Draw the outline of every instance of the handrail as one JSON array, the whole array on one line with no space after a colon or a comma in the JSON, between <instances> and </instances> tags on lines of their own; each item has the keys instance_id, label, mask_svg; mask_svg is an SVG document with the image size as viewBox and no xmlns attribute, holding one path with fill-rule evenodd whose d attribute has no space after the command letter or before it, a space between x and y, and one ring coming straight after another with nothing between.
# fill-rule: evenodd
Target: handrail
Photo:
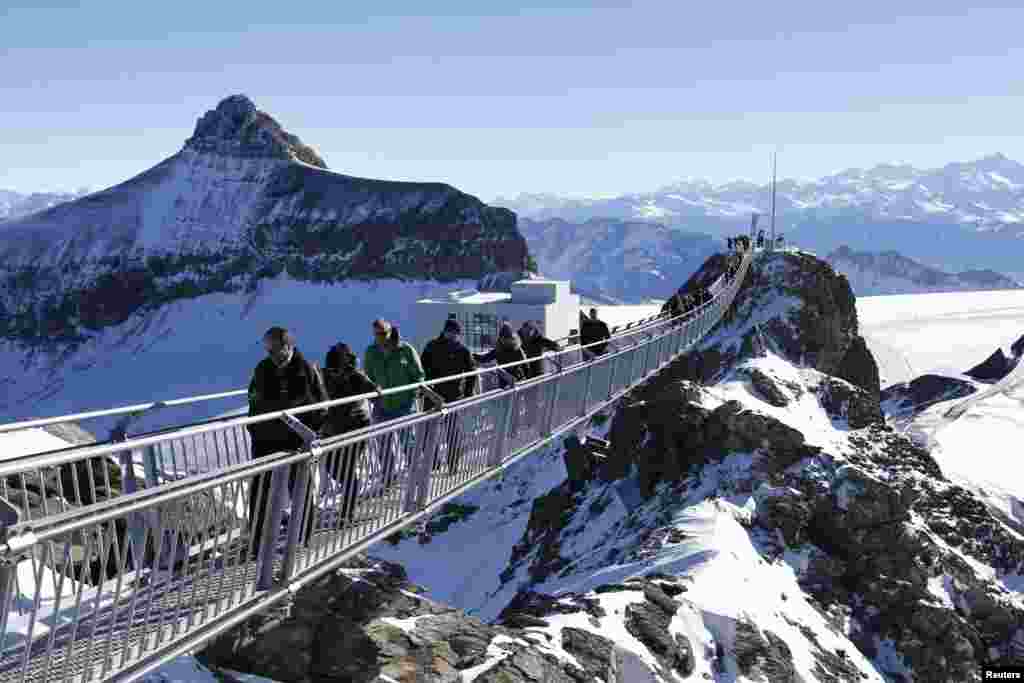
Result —
<instances>
[{"instance_id":1,"label":"handrail","mask_svg":"<svg viewBox=\"0 0 1024 683\"><path fill-rule=\"evenodd\" d=\"M297 414L430 387L434 385L495 372L499 369L505 370L534 362L539 359L547 359L610 343L619 338L632 335L661 323L698 316L703 307L712 303L708 302L671 318L665 313L654 316L636 327L624 329L608 338L585 345L574 345L555 352L547 352L538 357L510 363L482 368L472 371L421 382L413 383L370 393L304 406L288 411ZM138 404L108 409L22 421L0 425L0 433L96 418L114 416L144 411L156 407L172 407L211 400L245 396L249 392L243 389L210 394ZM252 416L248 422L238 424L251 424L281 417L283 411Z\"/></svg>"},{"instance_id":2,"label":"handrail","mask_svg":"<svg viewBox=\"0 0 1024 683\"><path fill-rule=\"evenodd\" d=\"M247 396L247 388L167 400L161 400L105 409L0 424L0 433L8 432L106 417L110 417L146 411L156 407L174 407L209 401ZM446 381L495 371L495 367L489 367L470 373L396 387L371 396L387 395L391 393L400 393ZM632 334L643 327L656 324L668 314L663 313L638 321L640 325L634 329L624 328L617 335ZM596 345L596 343L587 346L571 345L557 352L544 353L543 358L555 353L563 354ZM569 335L551 341L560 342L578 338L579 335ZM371 397L370 393L356 397L349 397L350 401L364 400ZM500 366L506 369L523 364L521 361ZM612 327L613 339L617 336L614 331L623 326ZM537 360L533 357L530 362Z\"/></svg>"}]
</instances>

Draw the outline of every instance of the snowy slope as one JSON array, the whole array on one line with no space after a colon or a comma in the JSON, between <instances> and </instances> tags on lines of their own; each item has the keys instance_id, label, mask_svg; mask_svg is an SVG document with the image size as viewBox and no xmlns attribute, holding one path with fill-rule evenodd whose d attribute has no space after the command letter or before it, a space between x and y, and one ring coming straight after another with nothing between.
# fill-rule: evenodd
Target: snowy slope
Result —
<instances>
[{"instance_id":1,"label":"snowy slope","mask_svg":"<svg viewBox=\"0 0 1024 683\"><path fill-rule=\"evenodd\" d=\"M378 316L397 321L404 337L416 342L438 333L433 329L415 329L409 310L419 298L473 285L469 282L445 283L383 281L329 285L298 282L283 276L263 283L255 294L213 294L168 305L153 314L139 315L96 336L70 359L40 351L26 359L11 343L0 345L0 376L5 387L0 396L0 414L6 419L48 416L155 400L246 388L254 365L263 357L262 335L269 327L282 324L295 332L299 350L321 364L330 345L344 340L360 352L371 342L370 322ZM141 427L218 415L240 402L236 399L173 409L137 424ZM110 420L85 423L86 428L108 424Z\"/></svg>"},{"instance_id":2,"label":"snowy slope","mask_svg":"<svg viewBox=\"0 0 1024 683\"><path fill-rule=\"evenodd\" d=\"M35 192L26 194L0 189L0 222L11 220L50 208L59 204L74 200L88 194L87 189L69 193L59 192Z\"/></svg>"},{"instance_id":3,"label":"snowy slope","mask_svg":"<svg viewBox=\"0 0 1024 683\"><path fill-rule=\"evenodd\" d=\"M1024 291L1004 291L861 297L856 300L861 330L878 362L884 378L883 386L912 379L923 374L934 373L957 376L987 358L996 347L1008 347L1024 333Z\"/></svg>"}]
</instances>

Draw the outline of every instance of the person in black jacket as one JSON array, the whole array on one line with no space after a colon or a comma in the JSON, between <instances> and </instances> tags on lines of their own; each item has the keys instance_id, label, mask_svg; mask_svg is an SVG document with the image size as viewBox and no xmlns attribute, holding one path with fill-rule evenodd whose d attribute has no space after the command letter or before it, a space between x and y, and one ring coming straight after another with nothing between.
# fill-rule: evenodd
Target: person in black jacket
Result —
<instances>
[{"instance_id":1,"label":"person in black jacket","mask_svg":"<svg viewBox=\"0 0 1024 683\"><path fill-rule=\"evenodd\" d=\"M496 347L486 354L473 354L474 361L481 364L496 361L499 366L519 361L525 361L526 357L520 339L508 322L501 323ZM525 364L521 364L507 370L517 382L527 379L527 368ZM504 380L499 380L503 388L508 385Z\"/></svg>"},{"instance_id":2,"label":"person in black jacket","mask_svg":"<svg viewBox=\"0 0 1024 683\"><path fill-rule=\"evenodd\" d=\"M304 358L296 347L295 340L287 329L272 326L265 334L263 340L268 356L256 366L248 391L250 416L291 409L325 401L328 397L318 368ZM247 425L252 441L252 457L256 459L278 452L299 450L304 442L283 420L274 420ZM271 471L254 476L249 489L249 515L251 535L251 556L255 557L260 545L264 517L268 508L271 489ZM313 520L313 511L310 506L313 491L307 486L308 495L306 501L292 501L293 514L303 514L304 520L300 542L306 543ZM325 414L322 410L305 412L295 417L315 432L322 426ZM289 492L293 491L299 476L309 476L308 465L298 463L289 469Z\"/></svg>"},{"instance_id":3,"label":"person in black jacket","mask_svg":"<svg viewBox=\"0 0 1024 683\"><path fill-rule=\"evenodd\" d=\"M581 345L586 346L604 340L610 339L611 335L608 325L603 321L598 318L597 308L591 308L590 315L586 320L581 331ZM589 353L592 357L602 355L607 351L607 343L598 345L585 349L585 354Z\"/></svg>"},{"instance_id":4,"label":"person in black jacket","mask_svg":"<svg viewBox=\"0 0 1024 683\"><path fill-rule=\"evenodd\" d=\"M472 353L461 341L462 327L456 319L448 319L440 336L429 341L424 348L421 357L426 379L431 380L474 371L477 366ZM447 466L450 474L455 472L462 457L464 449L464 434L461 424L461 412L448 418L448 428L443 430L443 437L447 445ZM466 378L430 385L448 404L474 395L477 377L471 376Z\"/></svg>"},{"instance_id":5,"label":"person in black jacket","mask_svg":"<svg viewBox=\"0 0 1024 683\"><path fill-rule=\"evenodd\" d=\"M536 324L527 320L520 328L519 335L526 358L536 358L529 366L529 378L538 377L544 374L544 361L540 356L546 351L556 352L561 350L560 346L554 341L542 335Z\"/></svg>"},{"instance_id":6,"label":"person in black jacket","mask_svg":"<svg viewBox=\"0 0 1024 683\"><path fill-rule=\"evenodd\" d=\"M378 388L357 366L357 356L346 343L338 343L329 350L325 359L324 376L327 393L331 401L375 392ZM337 484L341 503L341 516L346 520L351 518L355 506L357 490L357 466L364 461L369 440L361 440L332 453L327 462L328 473ZM330 437L371 426L371 418L368 400L364 400L330 407L320 435Z\"/></svg>"},{"instance_id":7,"label":"person in black jacket","mask_svg":"<svg viewBox=\"0 0 1024 683\"><path fill-rule=\"evenodd\" d=\"M442 334L427 343L421 355L421 360L427 381L453 375L476 371L476 363L471 352L461 341L462 330L459 322L452 318L445 322ZM444 398L446 402L454 402L473 395L476 382L476 377L467 377L462 379L432 385L433 389Z\"/></svg>"}]
</instances>

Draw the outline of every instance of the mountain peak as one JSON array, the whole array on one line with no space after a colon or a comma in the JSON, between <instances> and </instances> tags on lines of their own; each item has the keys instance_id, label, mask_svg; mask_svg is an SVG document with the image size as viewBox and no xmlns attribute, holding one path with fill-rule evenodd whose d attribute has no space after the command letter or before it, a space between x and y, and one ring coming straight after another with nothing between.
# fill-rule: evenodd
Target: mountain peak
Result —
<instances>
[{"instance_id":1,"label":"mountain peak","mask_svg":"<svg viewBox=\"0 0 1024 683\"><path fill-rule=\"evenodd\" d=\"M319 155L296 136L289 133L271 116L259 110L245 94L236 94L223 99L214 110L206 112L197 122L193 136L186 141L186 147L197 151L218 153L222 155L248 158L263 157L296 160L322 168L328 167Z\"/></svg>"}]
</instances>

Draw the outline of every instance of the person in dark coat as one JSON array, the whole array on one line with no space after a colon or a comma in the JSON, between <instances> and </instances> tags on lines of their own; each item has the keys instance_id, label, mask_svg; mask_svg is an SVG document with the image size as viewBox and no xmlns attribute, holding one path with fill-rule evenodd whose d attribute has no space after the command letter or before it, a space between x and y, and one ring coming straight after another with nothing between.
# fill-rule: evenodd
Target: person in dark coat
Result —
<instances>
[{"instance_id":1,"label":"person in dark coat","mask_svg":"<svg viewBox=\"0 0 1024 683\"><path fill-rule=\"evenodd\" d=\"M586 346L604 340L610 339L611 335L608 324L598 318L597 308L591 308L589 317L581 330L581 345ZM585 352L595 356L603 355L607 350L607 343L603 344L598 344L585 350Z\"/></svg>"},{"instance_id":2,"label":"person in dark coat","mask_svg":"<svg viewBox=\"0 0 1024 683\"><path fill-rule=\"evenodd\" d=\"M284 328L272 327L265 334L263 340L268 356L256 366L249 387L248 395L250 416L296 408L328 400L323 380L318 368L307 360L296 347L294 337ZM303 447L303 441L283 420L274 420L247 425L252 441L252 457L256 459L282 451L294 451ZM254 558L261 544L263 521L268 508L271 486L271 471L254 476L249 490L249 516L252 548L251 553ZM313 519L313 512L311 508L312 490L308 487L307 501L292 501L293 514L304 514L304 523L300 540L303 544L308 537ZM306 411L295 417L315 432L321 427L325 417L325 410ZM308 465L296 464L289 469L289 491L293 492L299 476L309 476Z\"/></svg>"},{"instance_id":3,"label":"person in dark coat","mask_svg":"<svg viewBox=\"0 0 1024 683\"><path fill-rule=\"evenodd\" d=\"M544 374L544 361L541 357L545 351L557 352L561 350L560 346L554 341L542 335L536 324L527 320L520 328L519 335L526 358L533 358L537 359L529 365L529 378L539 377Z\"/></svg>"},{"instance_id":4,"label":"person in dark coat","mask_svg":"<svg viewBox=\"0 0 1024 683\"><path fill-rule=\"evenodd\" d=\"M328 351L323 372L328 396L331 401L375 392L378 388L358 367L358 357L346 343L337 343ZM340 512L344 520L350 519L354 510L358 488L357 467L365 458L369 440L361 440L328 454L327 468L328 474L337 484L341 507ZM368 399L330 407L321 432L322 437L327 438L371 426L371 415Z\"/></svg>"},{"instance_id":5,"label":"person in dark coat","mask_svg":"<svg viewBox=\"0 0 1024 683\"><path fill-rule=\"evenodd\" d=\"M500 365L527 360L521 341L509 323L505 322L500 325L496 347L486 354L473 354L474 360L481 364L495 362ZM518 381L526 380L528 371L525 363L506 370ZM504 379L500 379L502 387L508 386Z\"/></svg>"},{"instance_id":6,"label":"person in dark coat","mask_svg":"<svg viewBox=\"0 0 1024 683\"><path fill-rule=\"evenodd\" d=\"M476 363L471 352L461 341L462 329L458 320L450 319L445 322L442 334L428 342L424 348L421 357L426 380L433 380L452 375L476 371ZM454 402L473 395L476 383L476 377L467 377L462 379L432 385L433 389L444 398L446 402Z\"/></svg>"},{"instance_id":7,"label":"person in dark coat","mask_svg":"<svg viewBox=\"0 0 1024 683\"><path fill-rule=\"evenodd\" d=\"M457 319L447 319L442 334L428 342L423 351L421 358L427 381L449 376L476 371L477 365L472 353L461 341L462 329ZM465 446L464 431L461 424L462 412L447 417L448 424L442 436L447 445L447 465L449 474L455 473L462 458ZM471 376L465 378L432 385L433 389L442 396L445 402L450 403L472 396L475 392L477 377Z\"/></svg>"}]
</instances>

